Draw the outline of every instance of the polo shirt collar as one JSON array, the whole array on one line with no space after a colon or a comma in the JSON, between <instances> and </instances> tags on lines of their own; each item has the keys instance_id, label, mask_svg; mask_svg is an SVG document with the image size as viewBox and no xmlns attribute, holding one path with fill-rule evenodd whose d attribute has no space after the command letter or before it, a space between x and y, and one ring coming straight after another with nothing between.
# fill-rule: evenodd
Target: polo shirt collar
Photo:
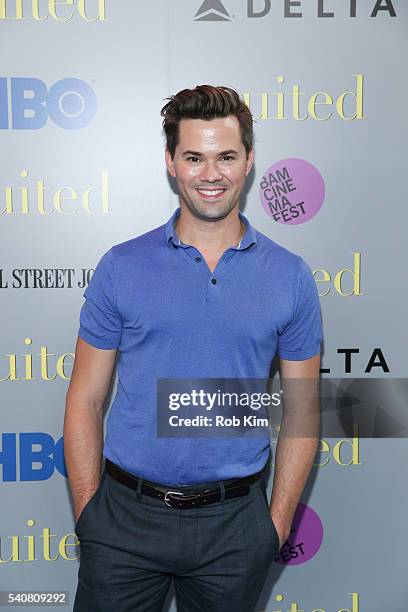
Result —
<instances>
[{"instance_id":1,"label":"polo shirt collar","mask_svg":"<svg viewBox=\"0 0 408 612\"><path fill-rule=\"evenodd\" d=\"M166 243L169 247L173 246L178 247L187 248L192 245L187 245L180 241L174 226L177 219L182 209L179 206L172 215L165 225L165 233ZM255 228L250 223L247 217L240 211L238 211L239 217L244 224L246 229L243 237L241 240L239 247L230 247L234 250L242 251L252 245L257 243Z\"/></svg>"}]
</instances>

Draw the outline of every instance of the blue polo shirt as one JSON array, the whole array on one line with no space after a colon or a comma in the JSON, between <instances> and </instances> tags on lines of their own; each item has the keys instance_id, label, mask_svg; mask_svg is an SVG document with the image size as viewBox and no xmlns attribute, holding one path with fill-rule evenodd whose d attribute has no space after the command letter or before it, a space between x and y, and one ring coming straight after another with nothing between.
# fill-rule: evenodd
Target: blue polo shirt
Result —
<instances>
[{"instance_id":1,"label":"blue polo shirt","mask_svg":"<svg viewBox=\"0 0 408 612\"><path fill-rule=\"evenodd\" d=\"M272 360L276 354L287 360L305 360L319 353L322 334L319 299L312 272L302 258L281 246L254 228L243 213L238 213L246 229L240 244L225 251L212 273L198 249L179 240L173 224L181 211L178 207L166 223L144 234L114 246L103 254L83 295L86 299L81 309L79 337L98 349L119 349L117 369L118 387L107 421L103 455L124 469L158 483L178 486L245 476L261 470L268 458L270 447L269 437L199 438L159 438L156 433L157 419L156 392L157 378L268 378Z\"/></svg>"}]
</instances>

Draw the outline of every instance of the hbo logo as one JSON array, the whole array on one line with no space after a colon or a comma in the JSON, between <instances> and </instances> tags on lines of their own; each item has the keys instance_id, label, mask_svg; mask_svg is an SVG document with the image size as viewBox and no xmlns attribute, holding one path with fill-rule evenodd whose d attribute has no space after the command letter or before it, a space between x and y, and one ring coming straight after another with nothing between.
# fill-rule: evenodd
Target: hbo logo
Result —
<instances>
[{"instance_id":1,"label":"hbo logo","mask_svg":"<svg viewBox=\"0 0 408 612\"><path fill-rule=\"evenodd\" d=\"M2 469L2 482L25 481L43 481L48 479L54 474L55 467L63 476L67 477L64 455L63 442L63 436L55 442L53 437L47 433L41 432L26 432L22 433L3 433L1 437L0 462ZM20 472L17 476L17 467Z\"/></svg>"},{"instance_id":2,"label":"hbo logo","mask_svg":"<svg viewBox=\"0 0 408 612\"><path fill-rule=\"evenodd\" d=\"M0 77L0 129L41 129L46 124L48 117L58 126L67 130L80 129L89 123L95 114L97 106L96 95L90 86L82 80L74 78L67 78L57 81L49 90L42 80L35 78L10 78Z\"/></svg>"}]
</instances>

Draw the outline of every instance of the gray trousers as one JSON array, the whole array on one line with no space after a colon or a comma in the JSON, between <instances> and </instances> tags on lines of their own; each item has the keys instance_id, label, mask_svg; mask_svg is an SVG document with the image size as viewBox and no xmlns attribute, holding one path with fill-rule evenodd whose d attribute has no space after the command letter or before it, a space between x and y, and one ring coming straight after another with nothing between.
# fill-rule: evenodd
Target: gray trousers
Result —
<instances>
[{"instance_id":1,"label":"gray trousers","mask_svg":"<svg viewBox=\"0 0 408 612\"><path fill-rule=\"evenodd\" d=\"M173 579L178 612L253 612L273 560L279 549L277 533L269 512L264 476L252 484L248 495L218 502L201 508L179 509L168 507L164 502L142 495L113 479L105 470L102 475L100 486L83 510L75 527L75 531L80 541L80 562L74 612L160 612Z\"/></svg>"}]
</instances>

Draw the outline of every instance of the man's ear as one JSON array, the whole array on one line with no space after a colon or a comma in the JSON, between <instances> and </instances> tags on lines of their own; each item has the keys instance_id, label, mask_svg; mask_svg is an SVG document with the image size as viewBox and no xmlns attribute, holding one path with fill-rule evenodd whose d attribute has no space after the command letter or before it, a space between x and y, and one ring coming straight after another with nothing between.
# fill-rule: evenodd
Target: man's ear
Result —
<instances>
[{"instance_id":1,"label":"man's ear","mask_svg":"<svg viewBox=\"0 0 408 612\"><path fill-rule=\"evenodd\" d=\"M169 151L167 147L166 146L165 153L165 160L167 168L168 171L171 176L176 177L176 173L175 171L174 164Z\"/></svg>"},{"instance_id":2,"label":"man's ear","mask_svg":"<svg viewBox=\"0 0 408 612\"><path fill-rule=\"evenodd\" d=\"M252 146L251 149L250 149L246 163L246 168L245 172L246 176L248 175L253 165L254 159L254 151Z\"/></svg>"}]
</instances>

